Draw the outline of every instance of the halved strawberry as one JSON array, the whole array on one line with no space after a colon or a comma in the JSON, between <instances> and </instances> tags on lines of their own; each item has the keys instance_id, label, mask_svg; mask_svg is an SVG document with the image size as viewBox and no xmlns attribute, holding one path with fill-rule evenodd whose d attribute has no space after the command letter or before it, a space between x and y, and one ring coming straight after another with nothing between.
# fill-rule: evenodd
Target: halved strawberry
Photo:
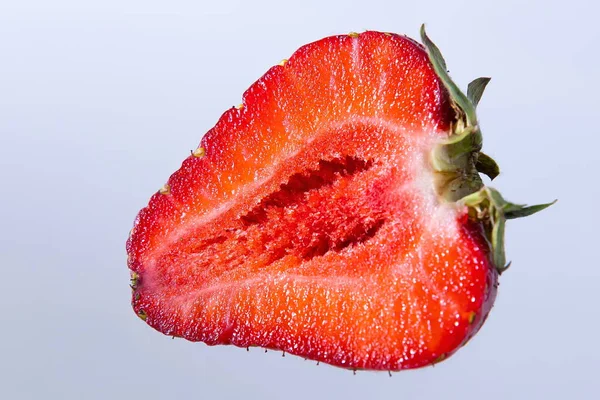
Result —
<instances>
[{"instance_id":1,"label":"halved strawberry","mask_svg":"<svg viewBox=\"0 0 600 400\"><path fill-rule=\"evenodd\" d=\"M547 206L522 207L504 201L496 191L483 186L478 172L497 175L496 163L481 153L481 136L474 109L488 80L482 77L469 86L468 98L449 79L442 56L422 30L423 46L404 36L375 32L329 37L302 47L286 62L272 68L245 92L242 107L229 109L202 140L200 145L138 215L127 244L128 264L132 272L133 308L138 315L154 328L166 334L207 343L271 348L351 369L399 370L431 364L452 354L480 328L494 301L499 273L505 266L503 243L504 219L530 214Z\"/></svg>"}]
</instances>

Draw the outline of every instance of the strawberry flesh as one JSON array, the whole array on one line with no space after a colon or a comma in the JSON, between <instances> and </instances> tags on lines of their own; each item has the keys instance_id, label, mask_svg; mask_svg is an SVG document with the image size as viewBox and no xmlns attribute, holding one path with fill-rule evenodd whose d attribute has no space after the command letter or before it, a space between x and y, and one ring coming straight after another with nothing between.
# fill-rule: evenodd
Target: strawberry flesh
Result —
<instances>
[{"instance_id":1,"label":"strawberry flesh","mask_svg":"<svg viewBox=\"0 0 600 400\"><path fill-rule=\"evenodd\" d=\"M466 208L439 200L428 156L439 140L446 137L455 114L446 91L430 65L424 47L403 36L369 32L355 36L335 36L301 47L285 65L273 67L246 91L241 108L230 108L200 142L206 156L190 156L139 214L127 244L129 268L134 272L133 307L157 331L210 345L229 344L277 349L334 365L354 369L398 370L429 365L453 353L478 330L493 303L498 275L489 258L489 246L480 225L468 219Z\"/></svg>"}]
</instances>

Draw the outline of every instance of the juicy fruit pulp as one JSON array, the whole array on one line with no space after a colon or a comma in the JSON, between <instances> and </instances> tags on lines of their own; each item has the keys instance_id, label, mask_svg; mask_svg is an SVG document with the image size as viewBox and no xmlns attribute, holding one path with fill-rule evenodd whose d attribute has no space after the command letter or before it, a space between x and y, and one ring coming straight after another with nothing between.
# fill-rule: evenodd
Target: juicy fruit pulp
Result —
<instances>
[{"instance_id":1,"label":"juicy fruit pulp","mask_svg":"<svg viewBox=\"0 0 600 400\"><path fill-rule=\"evenodd\" d=\"M488 230L483 222L469 217L469 206L442 199L431 159L432 152L457 129L457 109L453 98L421 45L406 37L376 32L330 37L302 47L286 62L272 68L245 92L242 107L229 109L202 139L199 147L139 214L127 244L129 267L132 271L133 307L137 314L154 328L166 334L207 343L265 347L348 368L394 370L424 366L449 356L478 330L494 301L498 272L491 259Z\"/></svg>"}]
</instances>

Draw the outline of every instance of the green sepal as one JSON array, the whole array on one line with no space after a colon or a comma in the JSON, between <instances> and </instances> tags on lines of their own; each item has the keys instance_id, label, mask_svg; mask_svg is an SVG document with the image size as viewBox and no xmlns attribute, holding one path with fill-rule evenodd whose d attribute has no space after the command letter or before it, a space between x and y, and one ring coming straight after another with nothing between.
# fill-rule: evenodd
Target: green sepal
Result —
<instances>
[{"instance_id":1,"label":"green sepal","mask_svg":"<svg viewBox=\"0 0 600 400\"><path fill-rule=\"evenodd\" d=\"M479 152L477 160L475 166L478 172L482 173L489 177L493 181L500 173L499 167L495 161L490 157L483 152Z\"/></svg>"},{"instance_id":2,"label":"green sepal","mask_svg":"<svg viewBox=\"0 0 600 400\"><path fill-rule=\"evenodd\" d=\"M435 43L432 42L427 35L425 29L425 24L422 24L420 30L421 38L428 52L428 54L433 63L435 60L441 69L447 73L447 66L444 58L441 52Z\"/></svg>"},{"instance_id":3,"label":"green sepal","mask_svg":"<svg viewBox=\"0 0 600 400\"><path fill-rule=\"evenodd\" d=\"M494 222L492 228L491 234L492 252L493 250L492 256L494 264L500 273L507 269L506 263L505 246L504 240L505 236L505 229L506 219L502 217L498 217Z\"/></svg>"},{"instance_id":4,"label":"green sepal","mask_svg":"<svg viewBox=\"0 0 600 400\"><path fill-rule=\"evenodd\" d=\"M477 126L477 121L474 104L467 97L458 87L449 76L446 66L446 63L439 49L429 38L426 33L424 23L420 30L421 39L425 47L433 67L436 73L450 94L451 98L465 115L466 117L466 126Z\"/></svg>"},{"instance_id":5,"label":"green sepal","mask_svg":"<svg viewBox=\"0 0 600 400\"><path fill-rule=\"evenodd\" d=\"M522 206L513 210L505 210L505 219L513 219L520 218L532 215L549 207L557 202L557 200L548 203L530 206Z\"/></svg>"},{"instance_id":6,"label":"green sepal","mask_svg":"<svg viewBox=\"0 0 600 400\"><path fill-rule=\"evenodd\" d=\"M469 214L471 218L483 224L486 236L491 246L491 253L492 261L495 267L500 274L506 270L511 264L506 262L505 249L505 225L507 220L517 218L528 216L538 212L550 206L556 202L530 206L516 204L506 201L498 191L489 187L484 187L476 192L464 197L461 202L470 209Z\"/></svg>"},{"instance_id":7,"label":"green sepal","mask_svg":"<svg viewBox=\"0 0 600 400\"><path fill-rule=\"evenodd\" d=\"M486 77L481 77L474 80L468 85L467 92L467 98L470 100L474 107L477 107L487 85L492 78Z\"/></svg>"}]
</instances>

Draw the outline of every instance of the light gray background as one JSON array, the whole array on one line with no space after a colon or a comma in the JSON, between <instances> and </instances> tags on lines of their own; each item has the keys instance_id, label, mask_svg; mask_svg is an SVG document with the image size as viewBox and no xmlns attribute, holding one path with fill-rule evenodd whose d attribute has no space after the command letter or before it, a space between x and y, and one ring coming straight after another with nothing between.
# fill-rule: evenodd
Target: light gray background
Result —
<instances>
[{"instance_id":1,"label":"light gray background","mask_svg":"<svg viewBox=\"0 0 600 400\"><path fill-rule=\"evenodd\" d=\"M0 1L0 399L95 399L254 398L258 399L379 398L416 399L598 398L600 355L598 229L598 136L598 10L593 1L334 1L122 1L14 1ZM405 33L416 38L422 21L445 54L452 76L464 87L473 78L484 75L494 77L480 106L486 150L499 161L504 173L494 184L511 200L534 203L559 198L559 203L543 214L509 223L507 250L514 267L502 277L498 300L485 327L467 347L439 366L393 375L345 371L279 353L195 344L162 336L137 319L131 310L124 245L134 217L228 107L240 102L242 92L269 68L303 44L329 35L369 29Z\"/></svg>"}]
</instances>

